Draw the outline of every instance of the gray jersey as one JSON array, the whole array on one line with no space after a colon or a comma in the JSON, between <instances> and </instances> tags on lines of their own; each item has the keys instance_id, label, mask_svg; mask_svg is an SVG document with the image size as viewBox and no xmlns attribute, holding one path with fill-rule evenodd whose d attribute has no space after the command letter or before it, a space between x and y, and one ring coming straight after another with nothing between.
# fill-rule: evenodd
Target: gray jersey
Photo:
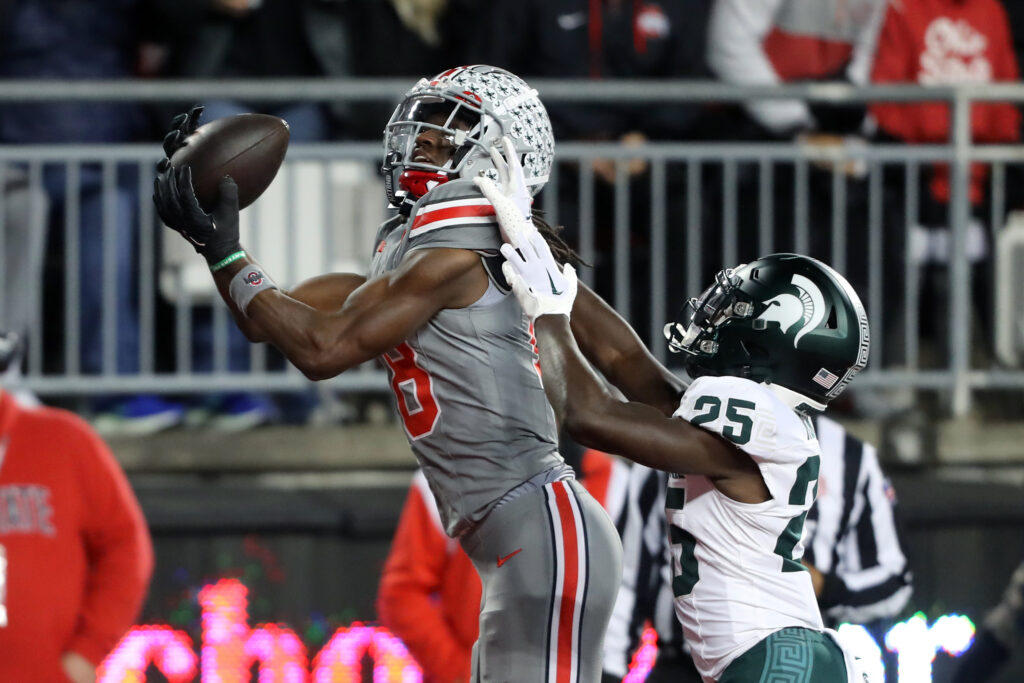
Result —
<instances>
[{"instance_id":1,"label":"gray jersey","mask_svg":"<svg viewBox=\"0 0 1024 683\"><path fill-rule=\"evenodd\" d=\"M370 273L373 278L395 269L410 251L427 248L461 248L479 253L491 279L487 293L469 308L441 310L404 342L381 358L389 369L399 412L412 448L433 491L447 534L457 537L477 522L510 490L541 473L561 465L554 416L544 394L535 345L528 320L500 277L500 237L493 208L469 180L455 180L434 188L414 205L409 217L397 216L385 222L378 233Z\"/></svg>"}]
</instances>

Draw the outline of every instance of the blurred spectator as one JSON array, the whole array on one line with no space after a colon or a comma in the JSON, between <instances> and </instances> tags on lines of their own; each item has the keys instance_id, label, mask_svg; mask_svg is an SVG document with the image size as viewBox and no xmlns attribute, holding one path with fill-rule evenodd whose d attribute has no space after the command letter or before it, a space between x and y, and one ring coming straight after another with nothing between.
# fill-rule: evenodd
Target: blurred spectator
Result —
<instances>
[{"instance_id":1,"label":"blurred spectator","mask_svg":"<svg viewBox=\"0 0 1024 683\"><path fill-rule=\"evenodd\" d=\"M3 203L3 215L0 219L3 229L0 233L0 250L4 255L0 268L0 328L16 332L24 339L29 329L39 322L36 318L41 291L48 206L47 195L40 185L32 185L25 170L17 165L0 165L0 193ZM23 402L37 403L34 395L23 386L21 378L21 359L20 355L11 359L2 378L2 383Z\"/></svg>"},{"instance_id":2,"label":"blurred spectator","mask_svg":"<svg viewBox=\"0 0 1024 683\"><path fill-rule=\"evenodd\" d=\"M478 34L473 61L492 64L529 77L596 79L609 78L706 78L704 55L708 2L702 0L683 3L653 3L619 0L494 0L483 18L483 28ZM692 130L701 110L693 104L655 105L628 103L597 107L590 104L552 104L548 108L557 140L618 140L636 134L653 139L684 139Z\"/></svg>"},{"instance_id":3,"label":"blurred spectator","mask_svg":"<svg viewBox=\"0 0 1024 683\"><path fill-rule=\"evenodd\" d=\"M987 683L1006 667L1010 660L1024 649L1024 562L1012 574L1001 601L987 614L970 649L963 655L951 683Z\"/></svg>"},{"instance_id":4,"label":"blurred spectator","mask_svg":"<svg viewBox=\"0 0 1024 683\"><path fill-rule=\"evenodd\" d=\"M346 9L352 25L360 28L353 33L353 71L361 77L394 77L411 76L418 79L423 73L440 73L453 65L473 63L470 57L471 37L478 34L484 12L490 12L490 0L349 0ZM381 122L389 119L401 93L397 92L395 102L364 102L352 114L352 138L378 140L382 132Z\"/></svg>"},{"instance_id":5,"label":"blurred spectator","mask_svg":"<svg viewBox=\"0 0 1024 683\"><path fill-rule=\"evenodd\" d=\"M707 20L711 0L663 3L635 0L492 0L470 61L493 64L527 77L594 79L706 79L705 51ZM627 146L639 146L650 140L683 140L698 137L701 106L691 103L652 104L624 100L617 104L554 103L547 106L557 141L617 141ZM649 330L647 301L651 258L668 258L669 291L678 291L682 284L671 279L679 275L685 237L683 230L669 230L667 254L650 255L648 234L651 222L650 175L645 161L631 160L624 165L629 184L629 223L633 304L631 311L621 311L643 336ZM616 199L615 190L616 164L607 158L591 162L595 178L594 201L595 291L608 301L613 301ZM565 237L573 246L580 246L579 170L564 164L559 167L558 198L543 193L538 199L550 213L552 203L558 201L558 222L566 226ZM675 226L685 214L685 169L677 163L667 167L668 218Z\"/></svg>"},{"instance_id":6,"label":"blurred spectator","mask_svg":"<svg viewBox=\"0 0 1024 683\"><path fill-rule=\"evenodd\" d=\"M451 683L469 680L472 650L478 634L481 587L480 579L472 563L457 541L447 536L442 527L434 498L421 471L416 470L381 577L377 605L380 622L401 639L423 670L425 683ZM610 502L621 501L621 496L610 492L624 486L628 470L625 464L600 452L590 450L583 452L579 460L580 481L596 499L608 508ZM567 453L567 461L573 460L572 453Z\"/></svg>"},{"instance_id":7,"label":"blurred spectator","mask_svg":"<svg viewBox=\"0 0 1024 683\"><path fill-rule=\"evenodd\" d=\"M872 73L872 81L878 83L914 83L931 86L1020 80L1005 12L998 0L902 0L887 8ZM944 144L949 142L950 114L946 103L878 103L871 110L880 130L888 136L910 144ZM975 143L1017 142L1020 114L1014 106L1006 103L976 104L972 111L971 130ZM928 183L930 198L943 206L949 202L949 167L943 164L935 167ZM982 201L987 167L979 163L971 165L969 197L972 206ZM935 223L945 221L944 211L928 216Z\"/></svg>"},{"instance_id":8,"label":"blurred spectator","mask_svg":"<svg viewBox=\"0 0 1024 683\"><path fill-rule=\"evenodd\" d=\"M878 27L887 0L715 0L709 25L708 64L717 77L727 83L741 85L773 85L803 81L846 80L858 85L867 83ZM747 115L769 136L789 139L800 133L841 133L856 131L863 117L863 107L839 110L822 107L815 113L812 105L800 100L765 100L746 104Z\"/></svg>"},{"instance_id":9,"label":"blurred spectator","mask_svg":"<svg viewBox=\"0 0 1024 683\"><path fill-rule=\"evenodd\" d=\"M77 187L68 188L66 164L56 163L44 166L43 183L52 205L51 224L58 227L54 241L63 251L72 247L63 243L65 215L78 216L78 261L77 286L80 305L81 370L90 374L106 371L131 374L139 370L138 288L137 257L139 182L136 166L124 164L108 169L96 162L80 165ZM127 78L133 76L140 39L142 3L137 0L79 0L49 1L11 0L0 15L0 78L49 79ZM78 102L7 103L0 111L0 143L19 144L132 142L140 139L144 122L141 106L132 103ZM136 430L160 429L180 421L183 410L154 396L135 396L96 402L95 408L101 412L97 425L123 425ZM115 273L114 308L103 306L104 268ZM113 353L106 357L102 332L109 317L114 317L115 333ZM104 367L103 358L115 358L115 367Z\"/></svg>"},{"instance_id":10,"label":"blurred spectator","mask_svg":"<svg viewBox=\"0 0 1024 683\"><path fill-rule=\"evenodd\" d=\"M21 683L94 683L97 667L133 622L144 599L153 566L153 553L146 524L126 478L106 446L87 424L65 411L47 408L25 408L0 388L0 653L0 680ZM0 373L10 359L12 335L0 335Z\"/></svg>"},{"instance_id":11,"label":"blurred spectator","mask_svg":"<svg viewBox=\"0 0 1024 683\"><path fill-rule=\"evenodd\" d=\"M154 0L158 15L163 19L169 55L165 75L178 78L220 78L351 77L351 41L342 0ZM206 100L203 123L240 113L257 112L276 115L288 121L291 143L308 143L326 140L344 133L348 108L311 101L292 102L223 100ZM206 425L225 430L247 429L276 419L280 412L269 395L254 393L232 393L198 396L186 419L191 426ZM193 371L208 372L213 369L213 317L210 305L197 307L193 319ZM234 325L227 325L228 371L245 372L250 369L249 343ZM289 413L309 414L315 402L313 391L282 398Z\"/></svg>"},{"instance_id":12,"label":"blurred spectator","mask_svg":"<svg viewBox=\"0 0 1024 683\"><path fill-rule=\"evenodd\" d=\"M863 624L879 638L905 606L911 593L912 577L903 554L894 516L895 495L880 468L874 448L849 434L837 423L818 414L814 419L822 457L817 485L818 495L804 525L804 563L808 568L826 627L835 628L841 622ZM632 464L624 504L616 522L623 541L623 582L605 641L605 683L621 682L647 622L658 632L658 657L647 683L700 683L700 679L689 656L678 620L674 617L671 569L664 508L668 474Z\"/></svg>"},{"instance_id":13,"label":"blurred spectator","mask_svg":"<svg viewBox=\"0 0 1024 683\"><path fill-rule=\"evenodd\" d=\"M351 47L348 25L342 12L343 0L152 0L161 21L169 52L165 75L178 78L223 78L351 77ZM345 108L333 109L314 101L296 102L215 100L204 102L206 121L245 112L258 112L276 115L289 121L292 142L312 142L328 139L343 131Z\"/></svg>"},{"instance_id":14,"label":"blurred spectator","mask_svg":"<svg viewBox=\"0 0 1024 683\"><path fill-rule=\"evenodd\" d=\"M472 648L478 634L481 584L474 566L457 541L445 535L434 499L421 470L416 470L381 577L377 601L378 616L381 622L402 640L424 672L424 683L450 683L469 680Z\"/></svg>"},{"instance_id":15,"label":"blurred spectator","mask_svg":"<svg viewBox=\"0 0 1024 683\"><path fill-rule=\"evenodd\" d=\"M903 0L888 5L880 35L871 80L877 83L917 83L923 85L943 85L1016 81L1019 77L1006 14L998 0ZM939 355L944 354L948 336L943 311L936 309L936 302L947 302L946 268L951 250L948 227L948 207L950 196L950 170L948 164L935 164L922 178L924 185L918 217L920 225L911 226L910 244L895 251L901 263L905 247L924 270L922 282L931 294L920 297L927 303L929 314L921 316L922 336L933 342ZM879 103L870 107L881 138L911 144L946 143L950 142L950 112L946 103ZM975 309L980 313L981 330L989 327L989 235L981 220L988 166L974 162L969 171L969 198L973 218L967 227L967 256L974 266ZM971 131L975 143L1017 142L1020 135L1020 112L1009 103L974 104L971 113ZM1002 216L989 218L1001 222Z\"/></svg>"}]
</instances>

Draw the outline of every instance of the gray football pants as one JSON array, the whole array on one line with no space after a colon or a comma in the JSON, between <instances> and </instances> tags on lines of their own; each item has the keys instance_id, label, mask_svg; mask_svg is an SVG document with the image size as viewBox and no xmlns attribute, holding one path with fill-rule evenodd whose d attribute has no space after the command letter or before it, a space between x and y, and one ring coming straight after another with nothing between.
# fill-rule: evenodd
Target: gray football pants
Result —
<instances>
[{"instance_id":1,"label":"gray football pants","mask_svg":"<svg viewBox=\"0 0 1024 683\"><path fill-rule=\"evenodd\" d=\"M473 562L482 580L480 632L473 650L473 683L597 683L601 678L604 637L621 580L622 547L614 525L601 505L574 479L555 482L499 506L460 541Z\"/></svg>"}]
</instances>

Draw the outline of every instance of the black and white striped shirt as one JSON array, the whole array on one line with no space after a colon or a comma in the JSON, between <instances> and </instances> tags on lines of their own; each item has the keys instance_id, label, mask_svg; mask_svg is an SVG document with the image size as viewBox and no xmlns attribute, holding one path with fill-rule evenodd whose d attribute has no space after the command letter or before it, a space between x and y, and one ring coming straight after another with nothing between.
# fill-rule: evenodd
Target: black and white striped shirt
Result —
<instances>
[{"instance_id":1,"label":"black and white striped shirt","mask_svg":"<svg viewBox=\"0 0 1024 683\"><path fill-rule=\"evenodd\" d=\"M668 474L634 463L630 469L625 501L619 515L614 518L623 546L623 568L622 581L605 638L604 672L620 679L626 675L632 654L638 647L645 622L650 621L658 634L659 650L678 650L683 642L681 626L674 614L669 547L666 541L665 496Z\"/></svg>"},{"instance_id":2,"label":"black and white striped shirt","mask_svg":"<svg viewBox=\"0 0 1024 683\"><path fill-rule=\"evenodd\" d=\"M895 616L906 605L912 591L912 576L903 553L894 517L895 495L879 464L875 448L847 433L839 424L825 417L816 417L815 426L822 454L816 503L810 510L804 531L805 561L815 566L825 576L825 587L819 601L826 624L851 623L866 623Z\"/></svg>"},{"instance_id":3,"label":"black and white striped shirt","mask_svg":"<svg viewBox=\"0 0 1024 683\"><path fill-rule=\"evenodd\" d=\"M804 529L805 559L825 575L825 588L819 602L827 626L842 622L863 623L896 616L910 598L912 577L902 551L894 517L892 488L881 470L874 447L848 434L838 423L818 415L815 424L822 455L818 487L818 497L809 514ZM622 508L614 518L623 543L623 580L605 640L604 672L622 678L627 672L631 656L637 648L645 622L650 621L659 635L659 652L674 652L683 646L682 629L674 614L664 508L667 474L634 464L631 468Z\"/></svg>"}]
</instances>

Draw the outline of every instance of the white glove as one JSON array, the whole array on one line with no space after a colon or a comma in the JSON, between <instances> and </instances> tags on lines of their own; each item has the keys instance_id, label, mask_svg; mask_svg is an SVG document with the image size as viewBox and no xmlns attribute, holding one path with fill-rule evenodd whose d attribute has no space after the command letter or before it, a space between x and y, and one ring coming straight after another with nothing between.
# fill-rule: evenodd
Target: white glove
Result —
<instances>
[{"instance_id":1,"label":"white glove","mask_svg":"<svg viewBox=\"0 0 1024 683\"><path fill-rule=\"evenodd\" d=\"M473 180L484 195L494 206L502 236L506 243L500 250L507 260L502 269L508 283L523 309L531 321L542 315L555 314L570 316L577 290L576 270L570 265L560 266L553 257L546 241L532 221L532 198L526 187L525 176L512 140L506 136L501 139L504 154L495 144L490 153L501 182L501 189L490 178L478 177Z\"/></svg>"},{"instance_id":2,"label":"white glove","mask_svg":"<svg viewBox=\"0 0 1024 683\"><path fill-rule=\"evenodd\" d=\"M504 136L499 143L503 150L496 143L489 151L495 169L498 173L500 188L489 178L481 176L474 178L474 182L485 196L494 205L503 239L507 242L515 243L509 236L514 232L532 229L532 198L526 186L525 175L510 136Z\"/></svg>"},{"instance_id":3,"label":"white glove","mask_svg":"<svg viewBox=\"0 0 1024 683\"><path fill-rule=\"evenodd\" d=\"M564 315L569 319L577 291L577 279L575 270L569 263L561 267L555 262L545 241L536 233L542 247L534 249L532 243L517 249L508 244L502 246L501 251L507 260L502 266L502 271L509 285L524 311L532 322L542 315Z\"/></svg>"}]
</instances>

